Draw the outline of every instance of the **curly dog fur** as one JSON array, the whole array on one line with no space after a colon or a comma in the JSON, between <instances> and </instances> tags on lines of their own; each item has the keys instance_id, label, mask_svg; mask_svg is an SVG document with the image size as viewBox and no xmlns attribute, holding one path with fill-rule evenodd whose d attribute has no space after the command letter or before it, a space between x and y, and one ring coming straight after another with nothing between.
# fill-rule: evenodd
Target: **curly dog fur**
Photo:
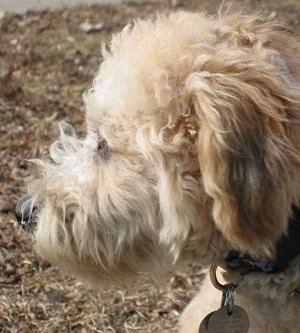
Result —
<instances>
[{"instance_id":1,"label":"curly dog fur","mask_svg":"<svg viewBox=\"0 0 300 333\"><path fill-rule=\"evenodd\" d=\"M206 267L213 263L222 263L231 249L235 249L256 257L273 257L275 243L287 230L292 205L300 202L300 43L277 23L269 22L256 15L236 14L212 17L197 13L178 12L168 15L159 15L154 19L138 20L113 37L110 45L103 48L104 60L90 90L84 96L86 107L87 136L83 139L77 137L73 128L66 124L60 125L60 139L51 146L50 153L52 163L36 161L37 174L29 186L31 209L37 206L32 218L36 224L35 236L37 250L41 255L67 272L88 280L96 287L108 283L122 283L135 277L143 271L160 276L177 262L196 261ZM300 273L300 261L296 258L287 271L272 275L254 273L247 275L239 285L236 299L249 313L251 324L250 332L299 332L300 296L289 296L290 292L299 287ZM181 322L181 332L196 333L202 316L219 307L220 296L205 283L201 292L184 312Z\"/></svg>"}]
</instances>

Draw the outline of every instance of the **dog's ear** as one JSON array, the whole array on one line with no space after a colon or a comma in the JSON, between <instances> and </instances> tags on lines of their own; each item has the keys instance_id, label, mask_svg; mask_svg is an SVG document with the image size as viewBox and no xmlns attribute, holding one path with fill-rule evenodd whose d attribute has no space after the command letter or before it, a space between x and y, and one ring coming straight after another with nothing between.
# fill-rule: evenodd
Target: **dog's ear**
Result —
<instances>
[{"instance_id":1,"label":"dog's ear","mask_svg":"<svg viewBox=\"0 0 300 333\"><path fill-rule=\"evenodd\" d=\"M226 55L206 60L200 71L189 75L185 83L185 99L193 109L199 122L198 145L198 156L205 190L212 199L213 205L213 216L216 226L233 245L244 250L259 252L268 251L276 239L286 230L292 202L299 201L300 185L299 181L300 171L300 117L299 98L277 71L270 66L248 59L241 54L230 54L229 50Z\"/></svg>"}]
</instances>

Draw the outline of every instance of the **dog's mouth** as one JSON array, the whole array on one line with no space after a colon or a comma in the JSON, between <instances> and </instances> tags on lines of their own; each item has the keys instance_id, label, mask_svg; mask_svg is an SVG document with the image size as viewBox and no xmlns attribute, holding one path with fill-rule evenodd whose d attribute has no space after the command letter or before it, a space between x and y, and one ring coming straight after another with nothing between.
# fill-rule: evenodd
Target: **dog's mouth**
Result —
<instances>
[{"instance_id":1,"label":"dog's mouth","mask_svg":"<svg viewBox=\"0 0 300 333\"><path fill-rule=\"evenodd\" d=\"M19 201L16 206L15 211L15 215L18 222L23 229L25 231L31 234L36 230L38 213L38 207L33 205L32 202L32 196L28 195L19 200Z\"/></svg>"}]
</instances>

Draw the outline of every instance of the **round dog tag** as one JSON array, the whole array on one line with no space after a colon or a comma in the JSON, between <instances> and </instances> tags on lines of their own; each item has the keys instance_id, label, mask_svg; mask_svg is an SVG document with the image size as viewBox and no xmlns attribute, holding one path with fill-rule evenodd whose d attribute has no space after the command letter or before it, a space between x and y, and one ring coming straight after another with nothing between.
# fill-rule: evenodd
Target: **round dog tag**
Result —
<instances>
[{"instance_id":1,"label":"round dog tag","mask_svg":"<svg viewBox=\"0 0 300 333\"><path fill-rule=\"evenodd\" d=\"M215 312L212 312L208 314L202 321L200 325L199 330L198 332L201 333L206 333L210 332L208 330L208 324L211 317Z\"/></svg>"},{"instance_id":2,"label":"round dog tag","mask_svg":"<svg viewBox=\"0 0 300 333\"><path fill-rule=\"evenodd\" d=\"M218 310L214 312L209 320L208 325L208 333L247 333L249 329L249 319L247 314L245 310L238 306L234 305L232 314L228 314L228 309L225 305Z\"/></svg>"}]
</instances>

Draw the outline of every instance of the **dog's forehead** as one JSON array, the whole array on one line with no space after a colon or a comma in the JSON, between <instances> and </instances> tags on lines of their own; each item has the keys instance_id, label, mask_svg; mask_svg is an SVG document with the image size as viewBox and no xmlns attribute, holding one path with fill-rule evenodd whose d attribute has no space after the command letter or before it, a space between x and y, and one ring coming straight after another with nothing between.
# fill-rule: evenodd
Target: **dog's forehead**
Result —
<instances>
[{"instance_id":1,"label":"dog's forehead","mask_svg":"<svg viewBox=\"0 0 300 333\"><path fill-rule=\"evenodd\" d=\"M86 96L87 117L93 122L97 121L97 117L102 116L106 111L112 115L121 113L132 114L137 110L143 110L153 103L153 95L148 93L153 90L153 85L157 85L157 89L162 90L163 85L169 83L164 81L175 72L178 61L191 53L191 46L200 45L199 40L205 44L213 39L208 19L201 16L187 15L183 13L179 13L166 19L158 18L153 22L138 21L132 30L128 29L114 36L111 43L111 51L106 55L98 73L93 82L93 87ZM191 18L197 26L197 34L190 24ZM182 30L182 24L187 24L187 29Z\"/></svg>"},{"instance_id":2,"label":"dog's forehead","mask_svg":"<svg viewBox=\"0 0 300 333\"><path fill-rule=\"evenodd\" d=\"M104 62L101 66L98 74L93 83L93 86L88 95L85 96L85 100L87 111L87 118L94 123L101 117L109 115L112 116L116 116L122 113L133 113L134 110L141 109L146 105L145 100L147 97L138 75L137 67L134 63L134 59L127 57L116 56Z\"/></svg>"}]
</instances>

